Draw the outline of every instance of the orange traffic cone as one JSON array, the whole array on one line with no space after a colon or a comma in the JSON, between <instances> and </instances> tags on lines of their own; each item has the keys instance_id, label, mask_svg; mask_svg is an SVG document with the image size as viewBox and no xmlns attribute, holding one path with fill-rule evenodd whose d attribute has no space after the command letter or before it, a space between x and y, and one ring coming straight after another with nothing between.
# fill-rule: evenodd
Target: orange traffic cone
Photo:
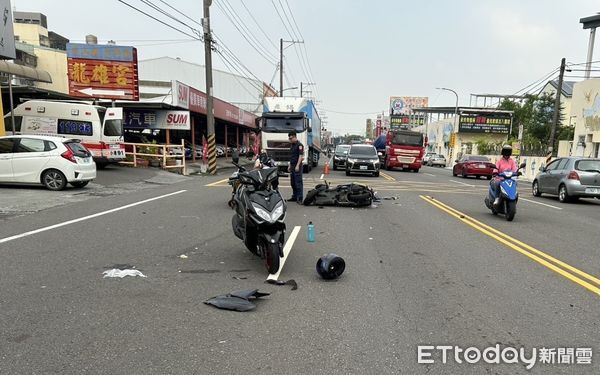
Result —
<instances>
[{"instance_id":1,"label":"orange traffic cone","mask_svg":"<svg viewBox=\"0 0 600 375\"><path fill-rule=\"evenodd\" d=\"M330 169L329 162L327 162L324 167L324 173L325 175L329 175L330 171Z\"/></svg>"}]
</instances>

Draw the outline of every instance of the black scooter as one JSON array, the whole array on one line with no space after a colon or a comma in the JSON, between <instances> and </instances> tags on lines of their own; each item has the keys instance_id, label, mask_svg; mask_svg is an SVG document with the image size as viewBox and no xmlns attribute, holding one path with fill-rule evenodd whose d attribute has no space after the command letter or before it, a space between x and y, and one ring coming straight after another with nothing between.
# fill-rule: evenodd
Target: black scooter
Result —
<instances>
[{"instance_id":1,"label":"black scooter","mask_svg":"<svg viewBox=\"0 0 600 375\"><path fill-rule=\"evenodd\" d=\"M248 171L238 165L239 159L234 157L233 163L238 169L238 173L235 178L240 184L233 198L233 208L235 212L232 218L232 228L235 235L243 241L248 250L264 259L268 273L273 274L279 270L280 260L283 255L283 247L285 240L286 225L284 221L286 216L286 204L279 192L272 187L273 182L277 181L279 176L286 176L279 173L278 168L259 169Z\"/></svg>"}]
</instances>

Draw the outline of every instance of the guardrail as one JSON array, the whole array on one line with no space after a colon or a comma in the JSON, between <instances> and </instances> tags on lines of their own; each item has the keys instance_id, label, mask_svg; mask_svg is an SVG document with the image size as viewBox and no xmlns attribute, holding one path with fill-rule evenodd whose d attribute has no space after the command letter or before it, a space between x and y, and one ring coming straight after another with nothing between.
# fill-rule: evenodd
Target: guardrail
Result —
<instances>
[{"instance_id":1,"label":"guardrail","mask_svg":"<svg viewBox=\"0 0 600 375\"><path fill-rule=\"evenodd\" d=\"M187 175L185 152L185 145L183 139L180 145L155 144L139 143L131 143L125 142L121 143L126 147L126 155L132 157L132 160L123 161L119 164L127 165L131 165L135 167L144 166L148 166L152 160L160 161L160 167L164 169L181 169L182 175ZM181 150L181 154L177 153L178 154L173 153L173 149ZM132 146L132 151L127 151L128 146ZM155 150L154 154L149 150ZM174 159L174 163L169 162Z\"/></svg>"}]
</instances>

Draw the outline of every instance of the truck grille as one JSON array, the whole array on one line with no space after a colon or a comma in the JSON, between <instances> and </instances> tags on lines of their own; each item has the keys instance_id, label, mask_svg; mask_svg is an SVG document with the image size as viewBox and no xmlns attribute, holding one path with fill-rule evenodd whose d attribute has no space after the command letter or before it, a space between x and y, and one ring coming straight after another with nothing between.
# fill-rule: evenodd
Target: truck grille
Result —
<instances>
[{"instance_id":1,"label":"truck grille","mask_svg":"<svg viewBox=\"0 0 600 375\"><path fill-rule=\"evenodd\" d=\"M267 153L273 160L278 161L289 161L291 153L290 150L283 149L267 149Z\"/></svg>"}]
</instances>

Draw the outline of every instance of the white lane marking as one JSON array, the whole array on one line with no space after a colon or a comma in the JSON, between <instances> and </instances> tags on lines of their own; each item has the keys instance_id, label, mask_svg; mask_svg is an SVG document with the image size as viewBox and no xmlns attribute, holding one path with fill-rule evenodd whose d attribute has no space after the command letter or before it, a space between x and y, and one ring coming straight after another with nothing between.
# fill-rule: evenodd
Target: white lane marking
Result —
<instances>
[{"instance_id":1,"label":"white lane marking","mask_svg":"<svg viewBox=\"0 0 600 375\"><path fill-rule=\"evenodd\" d=\"M188 190L182 190L175 192L171 193L148 199L134 203L86 216L79 218L56 224L8 237L2 238L0 240L0 244L32 235L51 230L65 226L75 223L87 220L119 211L150 202L186 192Z\"/></svg>"},{"instance_id":2,"label":"white lane marking","mask_svg":"<svg viewBox=\"0 0 600 375\"><path fill-rule=\"evenodd\" d=\"M300 226L295 226L290 235L284 246L283 251L284 255L280 262L280 266L278 272L275 274L269 274L267 280L278 280L279 277L287 258L290 253L294 243L298 235L301 228Z\"/></svg>"},{"instance_id":3,"label":"white lane marking","mask_svg":"<svg viewBox=\"0 0 600 375\"><path fill-rule=\"evenodd\" d=\"M320 179L321 180L323 180L324 176L324 174L321 174Z\"/></svg>"},{"instance_id":4,"label":"white lane marking","mask_svg":"<svg viewBox=\"0 0 600 375\"><path fill-rule=\"evenodd\" d=\"M424 175L431 176L432 177L436 177L436 175L428 173L424 173Z\"/></svg>"},{"instance_id":5,"label":"white lane marking","mask_svg":"<svg viewBox=\"0 0 600 375\"><path fill-rule=\"evenodd\" d=\"M447 180L454 183L459 184L470 187L475 187L475 185L473 185L465 183L459 181L451 180Z\"/></svg>"},{"instance_id":6,"label":"white lane marking","mask_svg":"<svg viewBox=\"0 0 600 375\"><path fill-rule=\"evenodd\" d=\"M524 198L519 198L519 200L523 200L528 202L540 205L555 209L560 210L564 209L563 208L555 206L540 202Z\"/></svg>"}]
</instances>

